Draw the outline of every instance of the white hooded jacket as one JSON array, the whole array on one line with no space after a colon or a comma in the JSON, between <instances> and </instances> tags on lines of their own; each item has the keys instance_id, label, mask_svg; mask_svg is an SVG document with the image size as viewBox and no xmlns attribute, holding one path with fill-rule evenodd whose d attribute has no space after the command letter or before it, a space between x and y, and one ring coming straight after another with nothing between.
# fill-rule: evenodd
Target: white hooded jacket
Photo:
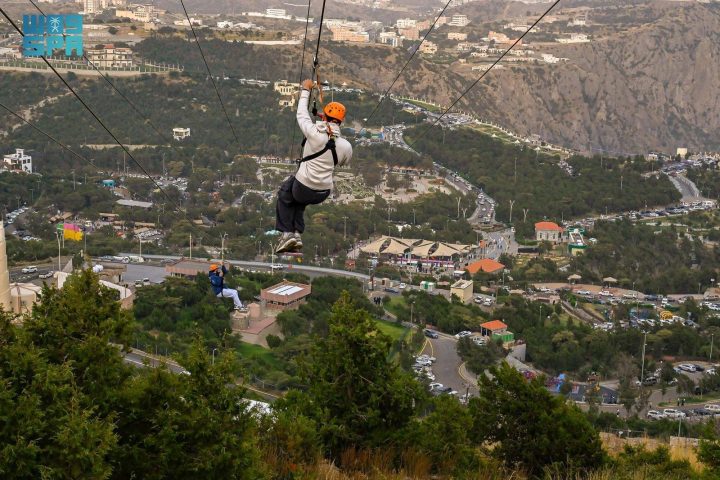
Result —
<instances>
[{"instance_id":1,"label":"white hooded jacket","mask_svg":"<svg viewBox=\"0 0 720 480\"><path fill-rule=\"evenodd\" d=\"M327 129L330 128L335 139L336 150L339 166L345 165L352 158L352 145L345 139L340 137L340 127L336 123L320 121L314 123L308 110L310 92L302 89L297 112L297 122L302 132L307 140L302 153L303 158L323 150L330 137ZM302 163L295 175L297 181L314 190L329 190L333 188L333 181L334 163L332 152L328 150L317 158Z\"/></svg>"}]
</instances>

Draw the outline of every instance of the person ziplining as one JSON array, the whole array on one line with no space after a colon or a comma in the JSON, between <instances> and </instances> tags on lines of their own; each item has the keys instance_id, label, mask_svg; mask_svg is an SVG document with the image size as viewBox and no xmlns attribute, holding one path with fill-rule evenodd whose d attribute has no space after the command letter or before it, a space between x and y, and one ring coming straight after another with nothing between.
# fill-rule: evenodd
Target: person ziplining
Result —
<instances>
[{"instance_id":1,"label":"person ziplining","mask_svg":"<svg viewBox=\"0 0 720 480\"><path fill-rule=\"evenodd\" d=\"M301 91L296 118L299 126L304 136L302 158L298 160L299 166L295 174L288 177L279 188L276 205L276 230L283 232L275 253L298 252L302 249L302 240L301 236L305 229L304 212L308 205L320 204L328 198L333 188L333 174L336 166L342 166L349 162L353 153L351 144L341 136L340 127L346 116L346 107L338 102L331 102L325 105L319 121L313 122L309 112L309 99L315 84L313 80L307 79L301 83Z\"/></svg>"},{"instance_id":2,"label":"person ziplining","mask_svg":"<svg viewBox=\"0 0 720 480\"><path fill-rule=\"evenodd\" d=\"M238 291L235 289L225 288L224 282L224 278L228 271L225 265L220 266L216 264L210 265L208 274L214 294L219 298L231 298L234 303L234 309L237 311L245 311L247 310L239 297Z\"/></svg>"}]
</instances>

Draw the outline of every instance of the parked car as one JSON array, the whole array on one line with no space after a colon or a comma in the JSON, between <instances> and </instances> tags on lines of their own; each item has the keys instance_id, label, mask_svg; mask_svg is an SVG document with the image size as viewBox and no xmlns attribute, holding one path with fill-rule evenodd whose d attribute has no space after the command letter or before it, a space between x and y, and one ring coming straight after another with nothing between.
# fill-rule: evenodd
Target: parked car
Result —
<instances>
[{"instance_id":1,"label":"parked car","mask_svg":"<svg viewBox=\"0 0 720 480\"><path fill-rule=\"evenodd\" d=\"M54 273L53 271L49 271L39 275L39 278L42 279L47 279L53 277Z\"/></svg>"},{"instance_id":2,"label":"parked car","mask_svg":"<svg viewBox=\"0 0 720 480\"><path fill-rule=\"evenodd\" d=\"M714 414L720 414L720 404L706 404L703 408L713 413Z\"/></svg>"},{"instance_id":3,"label":"parked car","mask_svg":"<svg viewBox=\"0 0 720 480\"><path fill-rule=\"evenodd\" d=\"M681 364L677 366L680 370L693 373L697 371L697 369L695 365L691 364Z\"/></svg>"},{"instance_id":4,"label":"parked car","mask_svg":"<svg viewBox=\"0 0 720 480\"><path fill-rule=\"evenodd\" d=\"M400 292L399 290L395 288L388 287L383 290L388 293L399 294Z\"/></svg>"},{"instance_id":5,"label":"parked car","mask_svg":"<svg viewBox=\"0 0 720 480\"><path fill-rule=\"evenodd\" d=\"M435 339L439 338L439 336L437 332L433 330L429 329L425 329L423 332L426 337Z\"/></svg>"},{"instance_id":6,"label":"parked car","mask_svg":"<svg viewBox=\"0 0 720 480\"><path fill-rule=\"evenodd\" d=\"M696 364L693 364L693 365L698 372L702 372L706 369L700 365Z\"/></svg>"},{"instance_id":7,"label":"parked car","mask_svg":"<svg viewBox=\"0 0 720 480\"><path fill-rule=\"evenodd\" d=\"M400 288L401 290L406 288L408 286L404 283L400 283L398 286L399 290Z\"/></svg>"},{"instance_id":8,"label":"parked car","mask_svg":"<svg viewBox=\"0 0 720 480\"><path fill-rule=\"evenodd\" d=\"M659 420L665 418L665 414L656 410L651 410L647 412L647 418L655 420Z\"/></svg>"},{"instance_id":9,"label":"parked car","mask_svg":"<svg viewBox=\"0 0 720 480\"><path fill-rule=\"evenodd\" d=\"M664 409L662 413L663 413L666 418L677 419L685 418L687 415L682 411L675 409Z\"/></svg>"},{"instance_id":10,"label":"parked car","mask_svg":"<svg viewBox=\"0 0 720 480\"><path fill-rule=\"evenodd\" d=\"M21 272L24 274L35 273L38 271L37 267L35 266L29 266L22 268Z\"/></svg>"},{"instance_id":11,"label":"parked car","mask_svg":"<svg viewBox=\"0 0 720 480\"><path fill-rule=\"evenodd\" d=\"M458 339L469 336L473 333L469 331L462 331L460 332L459 332L454 336Z\"/></svg>"},{"instance_id":12,"label":"parked car","mask_svg":"<svg viewBox=\"0 0 720 480\"><path fill-rule=\"evenodd\" d=\"M645 386L649 386L654 385L658 383L658 378L655 376L649 376L648 378L647 376L643 382L643 383Z\"/></svg>"}]
</instances>

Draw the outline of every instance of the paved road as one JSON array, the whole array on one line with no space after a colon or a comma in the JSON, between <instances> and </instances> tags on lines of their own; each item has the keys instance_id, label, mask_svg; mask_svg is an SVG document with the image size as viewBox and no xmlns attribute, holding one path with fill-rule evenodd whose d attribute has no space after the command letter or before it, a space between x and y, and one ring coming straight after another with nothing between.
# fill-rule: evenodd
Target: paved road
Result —
<instances>
[{"instance_id":1,"label":"paved road","mask_svg":"<svg viewBox=\"0 0 720 480\"><path fill-rule=\"evenodd\" d=\"M510 229L506 229L495 232L489 232L484 234L488 244L487 254L488 258L498 259L502 253L507 253L513 255L517 255L519 245L516 241L514 232Z\"/></svg>"},{"instance_id":2,"label":"paved road","mask_svg":"<svg viewBox=\"0 0 720 480\"><path fill-rule=\"evenodd\" d=\"M433 356L437 359L432 368L434 374L436 378L435 381L441 383L446 387L450 387L457 391L460 396L465 394L468 388L471 395L477 395L477 391L476 382L469 378L463 378L460 373L460 367L463 362L457 353L457 340L453 337L444 335L440 335L438 339L428 339L422 353Z\"/></svg>"},{"instance_id":3,"label":"paved road","mask_svg":"<svg viewBox=\"0 0 720 480\"><path fill-rule=\"evenodd\" d=\"M678 175L676 176L668 176L669 179L682 195L682 200L687 202L688 201L692 202L705 200L696 185L684 175Z\"/></svg>"}]
</instances>

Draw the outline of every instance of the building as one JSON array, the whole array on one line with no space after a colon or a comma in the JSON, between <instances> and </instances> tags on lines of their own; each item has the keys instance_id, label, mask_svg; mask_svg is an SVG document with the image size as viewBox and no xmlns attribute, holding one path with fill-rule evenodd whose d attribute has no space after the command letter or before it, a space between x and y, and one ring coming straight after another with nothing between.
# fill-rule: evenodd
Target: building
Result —
<instances>
[{"instance_id":1,"label":"building","mask_svg":"<svg viewBox=\"0 0 720 480\"><path fill-rule=\"evenodd\" d=\"M586 12L582 12L575 16L568 24L568 26L586 26L587 24L588 17L588 13Z\"/></svg>"},{"instance_id":2,"label":"building","mask_svg":"<svg viewBox=\"0 0 720 480\"><path fill-rule=\"evenodd\" d=\"M397 29L401 29L412 28L417 26L417 21L413 19L405 18L407 19L398 19L396 22L395 26Z\"/></svg>"},{"instance_id":3,"label":"building","mask_svg":"<svg viewBox=\"0 0 720 480\"><path fill-rule=\"evenodd\" d=\"M438 46L434 43L429 41L425 41L420 45L419 49L420 53L425 54L432 55L436 54L438 50Z\"/></svg>"},{"instance_id":4,"label":"building","mask_svg":"<svg viewBox=\"0 0 720 480\"><path fill-rule=\"evenodd\" d=\"M489 41L493 41L496 43L502 43L500 44L508 43L510 42L510 38L506 35L502 33L493 31L490 31L488 35L488 39Z\"/></svg>"},{"instance_id":5,"label":"building","mask_svg":"<svg viewBox=\"0 0 720 480\"><path fill-rule=\"evenodd\" d=\"M554 243L559 243L563 241L563 228L553 222L543 221L535 224L536 240L539 241L548 241Z\"/></svg>"},{"instance_id":6,"label":"building","mask_svg":"<svg viewBox=\"0 0 720 480\"><path fill-rule=\"evenodd\" d=\"M448 40L454 40L463 41L467 40L468 35L466 33L456 32L449 32L447 35Z\"/></svg>"},{"instance_id":7,"label":"building","mask_svg":"<svg viewBox=\"0 0 720 480\"><path fill-rule=\"evenodd\" d=\"M336 27L331 29L333 36L332 40L338 42L361 43L367 43L370 41L369 37L369 33L364 31L358 31L351 28L345 27Z\"/></svg>"},{"instance_id":8,"label":"building","mask_svg":"<svg viewBox=\"0 0 720 480\"><path fill-rule=\"evenodd\" d=\"M266 10L266 17L273 18L287 19L288 15L285 9L269 8L267 9Z\"/></svg>"},{"instance_id":9,"label":"building","mask_svg":"<svg viewBox=\"0 0 720 480\"><path fill-rule=\"evenodd\" d=\"M686 157L688 153L688 149L684 147L680 147L676 149L676 155L684 158Z\"/></svg>"},{"instance_id":10,"label":"building","mask_svg":"<svg viewBox=\"0 0 720 480\"><path fill-rule=\"evenodd\" d=\"M420 39L419 30L415 27L407 27L409 28L398 29L398 34L404 39L410 41L415 41Z\"/></svg>"},{"instance_id":11,"label":"building","mask_svg":"<svg viewBox=\"0 0 720 480\"><path fill-rule=\"evenodd\" d=\"M173 136L174 140L182 140L186 138L190 137L190 128L175 127L177 128L173 128Z\"/></svg>"},{"instance_id":12,"label":"building","mask_svg":"<svg viewBox=\"0 0 720 480\"><path fill-rule=\"evenodd\" d=\"M32 173L32 158L24 153L24 149L16 149L16 153L3 156L3 168L10 171L19 172Z\"/></svg>"},{"instance_id":13,"label":"building","mask_svg":"<svg viewBox=\"0 0 720 480\"><path fill-rule=\"evenodd\" d=\"M147 23L156 21L160 12L154 5L133 5L128 8L120 9L115 9L115 16L119 18L127 18L131 20Z\"/></svg>"},{"instance_id":14,"label":"building","mask_svg":"<svg viewBox=\"0 0 720 480\"><path fill-rule=\"evenodd\" d=\"M283 80L275 82L273 87L274 91L279 93L283 96L289 96L294 95L297 91L299 87L295 84L291 84L286 81L288 80Z\"/></svg>"},{"instance_id":15,"label":"building","mask_svg":"<svg viewBox=\"0 0 720 480\"><path fill-rule=\"evenodd\" d=\"M127 207L136 208L148 209L152 208L153 204L152 202L146 202L133 200L121 199L117 200L116 204Z\"/></svg>"},{"instance_id":16,"label":"building","mask_svg":"<svg viewBox=\"0 0 720 480\"><path fill-rule=\"evenodd\" d=\"M569 38L558 38L556 39L558 43L567 44L582 43L586 43L591 42L587 34L579 33L572 33Z\"/></svg>"},{"instance_id":17,"label":"building","mask_svg":"<svg viewBox=\"0 0 720 480\"><path fill-rule=\"evenodd\" d=\"M514 345L514 334L508 331L507 326L505 323L499 320L493 320L488 322L487 322L480 325L480 332L482 336L491 337L493 341L502 340L504 348Z\"/></svg>"},{"instance_id":18,"label":"building","mask_svg":"<svg viewBox=\"0 0 720 480\"><path fill-rule=\"evenodd\" d=\"M391 45L393 47L402 47L402 37L397 35L395 32L381 32L378 37L378 43Z\"/></svg>"},{"instance_id":19,"label":"building","mask_svg":"<svg viewBox=\"0 0 720 480\"><path fill-rule=\"evenodd\" d=\"M211 262L200 260L183 259L175 261L174 263L166 265L165 270L167 274L174 277L193 278L199 275L207 275L211 264Z\"/></svg>"},{"instance_id":20,"label":"building","mask_svg":"<svg viewBox=\"0 0 720 480\"><path fill-rule=\"evenodd\" d=\"M305 303L305 298L311 294L311 285L302 284L284 281L281 283L262 290L260 296L266 307L270 309L285 310L298 308L301 304Z\"/></svg>"},{"instance_id":21,"label":"building","mask_svg":"<svg viewBox=\"0 0 720 480\"><path fill-rule=\"evenodd\" d=\"M284 108L288 107L292 108L295 104L295 97L291 95L287 96L282 96L278 102L280 107Z\"/></svg>"},{"instance_id":22,"label":"building","mask_svg":"<svg viewBox=\"0 0 720 480\"><path fill-rule=\"evenodd\" d=\"M473 282L469 280L459 280L451 286L451 296L454 295L458 297L463 303L470 303L473 298Z\"/></svg>"},{"instance_id":23,"label":"building","mask_svg":"<svg viewBox=\"0 0 720 480\"><path fill-rule=\"evenodd\" d=\"M468 15L460 14L457 14L453 15L448 23L449 26L463 27L467 26L470 22L467 16Z\"/></svg>"},{"instance_id":24,"label":"building","mask_svg":"<svg viewBox=\"0 0 720 480\"><path fill-rule=\"evenodd\" d=\"M486 258L475 262L468 265L465 269L470 275L474 275L479 272L482 272L492 274L496 274L501 272L505 269L505 265L501 263L491 259Z\"/></svg>"},{"instance_id":25,"label":"building","mask_svg":"<svg viewBox=\"0 0 720 480\"><path fill-rule=\"evenodd\" d=\"M83 13L87 15L97 14L102 13L103 9L103 0L83 0Z\"/></svg>"},{"instance_id":26,"label":"building","mask_svg":"<svg viewBox=\"0 0 720 480\"><path fill-rule=\"evenodd\" d=\"M128 68L133 66L133 53L131 49L123 47L116 47L112 44L108 44L99 49L88 49L85 51L88 61L90 62L99 68Z\"/></svg>"}]
</instances>

